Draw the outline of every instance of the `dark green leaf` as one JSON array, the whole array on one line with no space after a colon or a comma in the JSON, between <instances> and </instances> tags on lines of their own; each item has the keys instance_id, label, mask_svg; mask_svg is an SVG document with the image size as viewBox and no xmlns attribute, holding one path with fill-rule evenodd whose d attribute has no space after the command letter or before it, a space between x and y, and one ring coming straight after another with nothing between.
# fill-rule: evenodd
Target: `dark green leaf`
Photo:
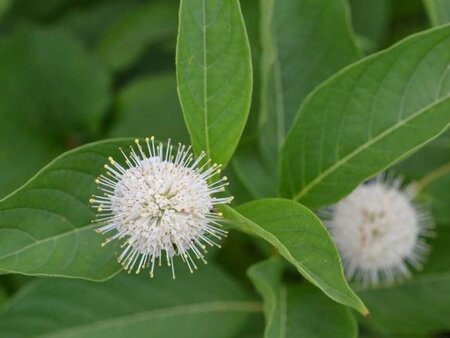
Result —
<instances>
[{"instance_id":1,"label":"dark green leaf","mask_svg":"<svg viewBox=\"0 0 450 338\"><path fill-rule=\"evenodd\" d=\"M197 153L204 150L213 161L226 166L237 145L246 121L250 106L252 82L252 72L249 46L238 0L181 0L179 32L177 47L177 66L178 90L183 111L194 149Z\"/></svg>"},{"instance_id":2,"label":"dark green leaf","mask_svg":"<svg viewBox=\"0 0 450 338\"><path fill-rule=\"evenodd\" d=\"M350 0L353 24L356 32L365 51L370 52L380 48L384 44L391 20L391 0Z\"/></svg>"},{"instance_id":3,"label":"dark green leaf","mask_svg":"<svg viewBox=\"0 0 450 338\"><path fill-rule=\"evenodd\" d=\"M154 135L159 139L163 140L171 138L184 143L187 143L189 139L178 100L177 101L176 82L175 75L170 73L150 76L136 80L127 86L119 92L115 105L115 109L118 115L108 135L112 137L139 136L145 136Z\"/></svg>"},{"instance_id":4,"label":"dark green leaf","mask_svg":"<svg viewBox=\"0 0 450 338\"><path fill-rule=\"evenodd\" d=\"M312 207L333 203L343 197L363 181L388 167L400 159L410 154L443 132L448 126L450 119L450 70L449 66L450 54L450 26L431 30L411 37L389 49L348 67L331 78L315 90L304 103L283 148L281 180L281 190L283 194Z\"/></svg>"},{"instance_id":5,"label":"dark green leaf","mask_svg":"<svg viewBox=\"0 0 450 338\"><path fill-rule=\"evenodd\" d=\"M169 270L162 271L155 279L151 279L145 274L139 276L122 274L105 283L94 283L85 281L49 279L37 281L23 290L14 297L0 316L0 331L4 337L14 338L37 337L98 337L132 337L187 337L199 338L222 337L233 337L249 317L261 311L261 305L248 295L229 277L212 265L195 274L178 273L176 280L172 280Z\"/></svg>"},{"instance_id":6,"label":"dark green leaf","mask_svg":"<svg viewBox=\"0 0 450 338\"><path fill-rule=\"evenodd\" d=\"M99 131L109 100L109 77L99 65L93 60L73 37L59 30L37 28L23 29L14 34L0 40L0 143L4 146L0 148L1 173L0 178L0 196L4 196L20 185L48 161L68 147L72 147L87 138L91 138Z\"/></svg>"},{"instance_id":7,"label":"dark green leaf","mask_svg":"<svg viewBox=\"0 0 450 338\"><path fill-rule=\"evenodd\" d=\"M357 338L357 324L349 309L331 301L317 290L306 284L291 286L283 285L281 281L281 264L278 258L272 258L251 267L248 272L249 276L264 299L264 309L266 320L265 338L278 338L297 337L320 338L336 337L345 338Z\"/></svg>"},{"instance_id":8,"label":"dark green leaf","mask_svg":"<svg viewBox=\"0 0 450 338\"><path fill-rule=\"evenodd\" d=\"M245 232L259 236L267 241L279 250L280 254L296 267L303 276L318 287L331 298L340 303L354 307L363 314L367 314L367 310L361 301L350 288L345 279L339 255L333 242L321 221L307 208L293 201L280 199L265 199L244 204L235 210L230 207L223 207L222 210L226 218L241 230Z\"/></svg>"},{"instance_id":9,"label":"dark green leaf","mask_svg":"<svg viewBox=\"0 0 450 338\"><path fill-rule=\"evenodd\" d=\"M295 115L306 95L316 86L345 65L357 60L360 56L360 52L357 48L351 31L348 7L345 1L313 0L281 1L273 0L263 0L261 4L261 23L262 65L261 122L263 126L260 139L260 148L275 178L278 164L278 153L285 139L285 135L291 126Z\"/></svg>"},{"instance_id":10,"label":"dark green leaf","mask_svg":"<svg viewBox=\"0 0 450 338\"><path fill-rule=\"evenodd\" d=\"M60 156L43 169L22 188L0 201L0 270L13 273L74 277L98 280L106 279L118 272L121 268L114 258L118 246L113 244L103 247L99 244L105 239L94 232L96 225L90 224L94 217L94 212L88 205L89 198L96 190L95 178L102 172L108 156L121 158L118 147L128 147L132 141L128 139L118 139L93 143L68 152Z\"/></svg>"},{"instance_id":11,"label":"dark green leaf","mask_svg":"<svg viewBox=\"0 0 450 338\"><path fill-rule=\"evenodd\" d=\"M123 70L137 60L140 55L144 52L146 47L153 43L162 41L168 37L175 36L177 24L177 8L174 2L158 2L152 3L143 7L139 7L125 16L110 28L98 45L97 52L109 67L114 70Z\"/></svg>"}]
</instances>

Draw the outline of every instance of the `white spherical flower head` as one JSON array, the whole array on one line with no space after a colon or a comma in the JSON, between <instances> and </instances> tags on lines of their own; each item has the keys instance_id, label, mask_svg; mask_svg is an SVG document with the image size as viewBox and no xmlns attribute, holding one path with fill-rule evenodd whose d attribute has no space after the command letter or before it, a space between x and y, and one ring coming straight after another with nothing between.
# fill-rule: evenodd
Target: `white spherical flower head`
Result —
<instances>
[{"instance_id":1,"label":"white spherical flower head","mask_svg":"<svg viewBox=\"0 0 450 338\"><path fill-rule=\"evenodd\" d=\"M226 231L219 228L222 214L214 211L216 205L230 202L232 197L217 198L214 194L224 191L227 184L226 177L219 178L220 166L204 160L205 152L195 159L189 148L179 144L176 153L169 141L166 147L161 143L156 145L153 137L146 139L145 150L136 139L137 149L132 148L129 157L122 151L126 165L123 166L110 157L110 165L104 165L108 172L96 180L100 190L104 191L104 196L93 196L91 203L99 212L97 220L105 224L96 230L102 233L114 232L103 245L114 240L124 240L122 246L123 250L118 259L129 272L136 268L137 274L143 267L150 267L150 276L154 273L155 262L160 265L164 262L171 267L173 276L175 279L174 256L180 256L192 273L197 267L194 258L206 262L204 255L207 245L220 247L217 241L226 236Z\"/></svg>"},{"instance_id":2,"label":"white spherical flower head","mask_svg":"<svg viewBox=\"0 0 450 338\"><path fill-rule=\"evenodd\" d=\"M420 268L428 248L424 238L432 234L428 214L423 207L414 202L415 194L412 185L401 189L401 181L397 179L387 179L380 176L375 179L357 187L352 193L333 206L328 210L325 222L342 256L348 278L354 277L365 285L375 285L381 282L391 283L397 280L402 280L410 275L408 264L416 268Z\"/></svg>"}]
</instances>

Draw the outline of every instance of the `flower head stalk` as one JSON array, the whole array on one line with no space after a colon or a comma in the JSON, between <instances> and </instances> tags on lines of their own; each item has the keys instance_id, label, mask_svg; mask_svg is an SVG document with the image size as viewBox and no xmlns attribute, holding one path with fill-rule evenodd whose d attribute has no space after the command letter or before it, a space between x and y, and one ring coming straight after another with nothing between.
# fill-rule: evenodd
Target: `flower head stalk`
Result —
<instances>
[{"instance_id":1,"label":"flower head stalk","mask_svg":"<svg viewBox=\"0 0 450 338\"><path fill-rule=\"evenodd\" d=\"M429 249L425 239L433 234L430 218L426 208L415 201L416 193L413 185L402 186L401 179L381 175L373 180L359 186L349 195L325 211L324 215L325 221L340 252L343 260L347 276L360 281L365 285L374 285L384 282L389 284L410 277L409 265L419 270Z\"/></svg>"},{"instance_id":2,"label":"flower head stalk","mask_svg":"<svg viewBox=\"0 0 450 338\"><path fill-rule=\"evenodd\" d=\"M121 246L123 250L117 260L130 272L134 270L138 273L144 268L148 267L153 278L156 263L159 267L164 263L172 269L173 278L175 278L174 257L180 256L192 273L197 268L196 259L206 264L205 254L208 246L221 247L217 242L228 234L221 227L222 214L214 210L216 205L230 203L233 197L215 197L217 193L223 192L228 184L226 177L219 178L221 172L220 165L212 164L210 160L205 160L206 154L203 152L195 159L190 148L178 143L177 149L168 141L167 145L157 144L152 136L145 140L145 147L141 146L139 140L135 140L136 147L131 146L129 156L121 150L126 165L121 164L110 157L109 164L105 164L106 174L98 176L96 182L104 195L94 195L90 201L98 213L96 221L103 223L97 230L101 234L112 233L102 245L117 240L123 242Z\"/></svg>"}]
</instances>

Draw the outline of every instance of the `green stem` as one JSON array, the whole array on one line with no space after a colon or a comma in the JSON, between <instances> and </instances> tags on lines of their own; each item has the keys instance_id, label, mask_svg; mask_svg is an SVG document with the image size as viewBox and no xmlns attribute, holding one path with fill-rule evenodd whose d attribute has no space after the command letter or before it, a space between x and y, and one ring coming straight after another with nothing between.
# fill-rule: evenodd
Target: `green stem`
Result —
<instances>
[{"instance_id":1,"label":"green stem","mask_svg":"<svg viewBox=\"0 0 450 338\"><path fill-rule=\"evenodd\" d=\"M443 165L432 171L417 182L415 187L417 192L421 191L432 183L439 178L444 175L448 173L450 173L450 163L445 163L447 164Z\"/></svg>"}]
</instances>

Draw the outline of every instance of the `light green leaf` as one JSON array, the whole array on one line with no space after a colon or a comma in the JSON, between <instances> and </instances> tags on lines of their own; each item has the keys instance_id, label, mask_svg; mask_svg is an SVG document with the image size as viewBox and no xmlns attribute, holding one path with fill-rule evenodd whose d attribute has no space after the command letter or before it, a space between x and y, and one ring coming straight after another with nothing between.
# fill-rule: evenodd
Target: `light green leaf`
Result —
<instances>
[{"instance_id":1,"label":"light green leaf","mask_svg":"<svg viewBox=\"0 0 450 338\"><path fill-rule=\"evenodd\" d=\"M17 191L0 201L0 269L5 272L38 275L74 277L96 280L102 280L110 277L119 271L121 267L114 258L118 246L112 243L105 247L100 247L104 238L94 232L96 225L90 223L94 218L94 211L88 205L89 198L96 190L95 178L102 172L108 156L121 158L118 147L128 147L132 141L128 139L118 139L93 143L68 152L55 159L26 184Z\"/></svg>"},{"instance_id":2,"label":"light green leaf","mask_svg":"<svg viewBox=\"0 0 450 338\"><path fill-rule=\"evenodd\" d=\"M447 0L423 0L428 16L433 26L437 26L449 23L450 21L450 2Z\"/></svg>"},{"instance_id":3,"label":"light green leaf","mask_svg":"<svg viewBox=\"0 0 450 338\"><path fill-rule=\"evenodd\" d=\"M109 133L109 137L144 136L149 136L150 132L159 139L164 140L171 138L186 144L189 139L177 97L175 75L171 73L163 73L165 74L154 75L135 80L122 89L118 94L115 104L115 109L117 116Z\"/></svg>"},{"instance_id":4,"label":"light green leaf","mask_svg":"<svg viewBox=\"0 0 450 338\"><path fill-rule=\"evenodd\" d=\"M109 29L97 46L97 53L111 69L118 71L122 70L129 66L138 59L149 45L156 42L163 41L171 36L175 37L177 25L177 8L174 2L159 2L155 3L151 3L145 6L136 8L135 10L125 16Z\"/></svg>"},{"instance_id":5,"label":"light green leaf","mask_svg":"<svg viewBox=\"0 0 450 338\"><path fill-rule=\"evenodd\" d=\"M293 201L281 199L265 199L247 203L234 209L227 206L221 207L226 219L245 232L259 236L270 243L279 250L280 254L296 267L303 276L319 288L332 299L343 304L353 307L364 314L369 313L364 305L349 287L345 279L339 255L333 242L321 221L307 208Z\"/></svg>"},{"instance_id":6,"label":"light green leaf","mask_svg":"<svg viewBox=\"0 0 450 338\"><path fill-rule=\"evenodd\" d=\"M151 280L147 274L135 275L122 274L104 283L94 283L85 281L50 279L39 280L23 289L7 306L0 316L0 331L3 336L12 338L39 337L93 337L97 338L132 337L185 337L200 338L221 337L226 338L234 336L249 317L260 313L262 307L251 295L247 295L237 283L214 266L210 266L192 275L187 272L178 274L176 280L172 280L169 270L162 271L157 277Z\"/></svg>"},{"instance_id":7,"label":"light green leaf","mask_svg":"<svg viewBox=\"0 0 450 338\"><path fill-rule=\"evenodd\" d=\"M213 161L226 166L237 145L246 122L250 106L252 83L252 72L249 46L238 0L181 0L180 18L177 48L177 68L178 90L183 111L194 149L198 153L204 150Z\"/></svg>"},{"instance_id":8,"label":"light green leaf","mask_svg":"<svg viewBox=\"0 0 450 338\"><path fill-rule=\"evenodd\" d=\"M429 241L432 247L432 251L429 261L425 263L425 271L416 274L414 278L402 284L391 287L381 287L360 291L361 297L371 309L371 322L384 331L395 334L403 335L407 337L414 334L422 334L450 330L450 252L448 243L450 243L450 226L440 226L437 230L438 238Z\"/></svg>"},{"instance_id":9,"label":"light green leaf","mask_svg":"<svg viewBox=\"0 0 450 338\"><path fill-rule=\"evenodd\" d=\"M320 338L336 337L345 338L357 338L357 324L349 309L331 301L317 290L306 284L285 286L281 281L281 272L282 264L278 258L273 258L254 265L248 271L249 276L264 299L264 309L266 320L265 338L280 338L297 337Z\"/></svg>"},{"instance_id":10,"label":"light green leaf","mask_svg":"<svg viewBox=\"0 0 450 338\"><path fill-rule=\"evenodd\" d=\"M316 86L345 65L357 60L362 55L357 48L351 31L349 10L346 2L342 0L331 1L327 0L304 0L290 1L262 0L261 5L261 45L262 50L261 67L262 90L261 97L261 124L263 125L260 140L260 147L268 166L276 177L278 166L278 154L285 139L285 135L291 126L295 115L306 95Z\"/></svg>"},{"instance_id":11,"label":"light green leaf","mask_svg":"<svg viewBox=\"0 0 450 338\"><path fill-rule=\"evenodd\" d=\"M110 80L108 75L100 65L92 59L77 40L60 30L28 27L20 30L0 40L0 143L4 146L0 147L0 196L4 196L22 184L47 162L66 149L94 136L98 133L109 101L109 90Z\"/></svg>"},{"instance_id":12,"label":"light green leaf","mask_svg":"<svg viewBox=\"0 0 450 338\"><path fill-rule=\"evenodd\" d=\"M281 193L312 207L333 203L352 191L358 184L413 152L443 132L448 126L450 119L450 66L450 26L419 33L382 52L374 55L344 69L317 88L305 101L300 110L283 148L281 178Z\"/></svg>"}]
</instances>

